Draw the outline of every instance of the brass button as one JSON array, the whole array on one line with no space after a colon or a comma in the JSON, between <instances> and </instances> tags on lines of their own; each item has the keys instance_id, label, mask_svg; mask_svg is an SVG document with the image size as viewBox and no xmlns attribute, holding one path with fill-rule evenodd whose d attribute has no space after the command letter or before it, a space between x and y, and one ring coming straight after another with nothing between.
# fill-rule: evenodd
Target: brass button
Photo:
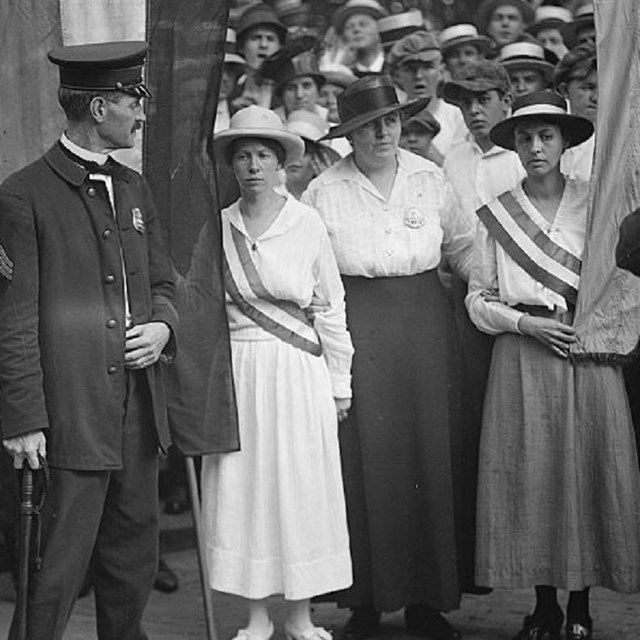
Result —
<instances>
[{"instance_id":1,"label":"brass button","mask_svg":"<svg viewBox=\"0 0 640 640\"><path fill-rule=\"evenodd\" d=\"M102 237L105 238L105 239L110 237L111 233L112 233L110 229L105 229L102 234Z\"/></svg>"},{"instance_id":2,"label":"brass button","mask_svg":"<svg viewBox=\"0 0 640 640\"><path fill-rule=\"evenodd\" d=\"M110 375L112 375L116 373L117 369L118 368L114 365L112 365L108 367L107 372Z\"/></svg>"},{"instance_id":3,"label":"brass button","mask_svg":"<svg viewBox=\"0 0 640 640\"><path fill-rule=\"evenodd\" d=\"M87 193L90 197L94 197L96 194L97 193L95 188L93 187L89 187L87 191Z\"/></svg>"},{"instance_id":4,"label":"brass button","mask_svg":"<svg viewBox=\"0 0 640 640\"><path fill-rule=\"evenodd\" d=\"M115 328L117 324L117 321L114 319L109 319L106 324L107 328L112 329L110 328Z\"/></svg>"},{"instance_id":5,"label":"brass button","mask_svg":"<svg viewBox=\"0 0 640 640\"><path fill-rule=\"evenodd\" d=\"M115 276L110 274L106 276L105 275L104 282L107 284L113 284L115 281Z\"/></svg>"}]
</instances>

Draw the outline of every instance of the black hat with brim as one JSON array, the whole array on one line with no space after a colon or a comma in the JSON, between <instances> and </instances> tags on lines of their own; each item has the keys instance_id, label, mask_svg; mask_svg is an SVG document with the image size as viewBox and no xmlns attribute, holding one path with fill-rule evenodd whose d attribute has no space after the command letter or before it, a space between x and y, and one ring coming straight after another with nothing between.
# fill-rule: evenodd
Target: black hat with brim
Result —
<instances>
[{"instance_id":1,"label":"black hat with brim","mask_svg":"<svg viewBox=\"0 0 640 640\"><path fill-rule=\"evenodd\" d=\"M53 49L48 54L48 59L59 67L60 87L80 91L117 91L139 97L151 98L151 95L143 81L143 63L149 47L147 43L142 41L121 41L92 44L65 46Z\"/></svg>"},{"instance_id":2,"label":"black hat with brim","mask_svg":"<svg viewBox=\"0 0 640 640\"><path fill-rule=\"evenodd\" d=\"M492 142L500 147L510 150L515 150L515 130L518 125L533 121L541 121L559 125L567 139L569 147L577 146L591 137L594 131L594 125L585 118L567 113L567 103L563 98L554 92L546 90L532 93L518 98L514 101L512 115L494 126L490 132L490 138Z\"/></svg>"},{"instance_id":3,"label":"black hat with brim","mask_svg":"<svg viewBox=\"0 0 640 640\"><path fill-rule=\"evenodd\" d=\"M391 80L388 76L375 74L362 77L348 87L338 98L338 107L341 123L330 130L322 139L331 139L344 136L366 124L392 113L398 112L407 117L414 115L427 106L430 98L423 98L404 103L399 103L395 89Z\"/></svg>"}]
</instances>

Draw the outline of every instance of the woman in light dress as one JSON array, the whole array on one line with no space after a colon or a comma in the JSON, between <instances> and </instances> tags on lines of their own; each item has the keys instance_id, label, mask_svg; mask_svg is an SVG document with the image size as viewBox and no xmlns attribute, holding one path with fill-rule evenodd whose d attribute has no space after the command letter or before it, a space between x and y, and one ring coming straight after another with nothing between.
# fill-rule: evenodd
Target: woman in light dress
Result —
<instances>
[{"instance_id":1,"label":"woman in light dress","mask_svg":"<svg viewBox=\"0 0 640 640\"><path fill-rule=\"evenodd\" d=\"M300 158L305 146L300 138L286 131L278 116L266 109L252 105L234 114L229 129L214 136L214 146L220 158L232 166L240 187L241 199L222 212L225 290L232 351L233 374L239 414L240 451L205 457L202 470L203 516L207 533L207 558L212 588L246 598L249 612L248 625L235 636L241 640L267 640L274 632L266 598L274 594L283 594L288 606L285 634L293 640L327 640L329 633L311 623L309 601L314 596L350 586L352 578L338 442L338 419L345 418L351 402L350 371L353 348L346 327L343 289L324 224L313 209L275 191L281 167Z\"/></svg>"},{"instance_id":2,"label":"woman in light dress","mask_svg":"<svg viewBox=\"0 0 640 640\"><path fill-rule=\"evenodd\" d=\"M504 588L536 587L536 605L515 640L558 640L565 623L565 640L586 640L592 637L592 620L589 609L589 587L600 585L621 592L640 591L640 481L634 436L620 367L610 363L569 359L569 349L576 339L572 324L586 233L588 184L567 178L559 170L562 151L588 139L594 127L587 119L567 114L565 99L551 92L537 92L515 100L512 116L491 129L492 142L517 152L527 174L520 185L478 210L480 221L466 303L472 320L482 330L496 336L483 416L478 493L476 579L479 585ZM557 599L557 588L569 591L566 619Z\"/></svg>"}]
</instances>

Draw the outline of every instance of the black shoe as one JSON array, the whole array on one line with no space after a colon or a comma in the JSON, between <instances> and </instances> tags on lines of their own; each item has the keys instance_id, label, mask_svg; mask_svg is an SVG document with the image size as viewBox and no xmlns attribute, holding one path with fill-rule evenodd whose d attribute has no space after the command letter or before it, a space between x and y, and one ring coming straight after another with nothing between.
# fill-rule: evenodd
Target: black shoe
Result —
<instances>
[{"instance_id":1,"label":"black shoe","mask_svg":"<svg viewBox=\"0 0 640 640\"><path fill-rule=\"evenodd\" d=\"M439 611L425 605L410 605L405 608L404 614L406 629L411 634L428 638L431 640L458 640L462 637L460 632L449 623Z\"/></svg>"},{"instance_id":2,"label":"black shoe","mask_svg":"<svg viewBox=\"0 0 640 640\"><path fill-rule=\"evenodd\" d=\"M592 620L590 619L584 624L577 622L568 623L566 627L566 640L592 640Z\"/></svg>"},{"instance_id":3,"label":"black shoe","mask_svg":"<svg viewBox=\"0 0 640 640\"><path fill-rule=\"evenodd\" d=\"M380 627L380 613L370 606L360 606L352 609L352 614L339 635L340 640L365 640L376 633Z\"/></svg>"},{"instance_id":4,"label":"black shoe","mask_svg":"<svg viewBox=\"0 0 640 640\"><path fill-rule=\"evenodd\" d=\"M564 618L562 611L559 607L552 616L532 615L525 617L523 629L515 636L513 640L560 640L560 634Z\"/></svg>"},{"instance_id":5,"label":"black shoe","mask_svg":"<svg viewBox=\"0 0 640 640\"><path fill-rule=\"evenodd\" d=\"M158 571L153 585L155 590L166 593L170 593L176 591L179 585L178 579L175 573L170 568L164 559L160 558L158 567Z\"/></svg>"},{"instance_id":6,"label":"black shoe","mask_svg":"<svg viewBox=\"0 0 640 640\"><path fill-rule=\"evenodd\" d=\"M165 499L164 512L169 515L179 515L185 512L189 507L189 501L186 490L187 489L181 488L171 492L169 496Z\"/></svg>"}]
</instances>

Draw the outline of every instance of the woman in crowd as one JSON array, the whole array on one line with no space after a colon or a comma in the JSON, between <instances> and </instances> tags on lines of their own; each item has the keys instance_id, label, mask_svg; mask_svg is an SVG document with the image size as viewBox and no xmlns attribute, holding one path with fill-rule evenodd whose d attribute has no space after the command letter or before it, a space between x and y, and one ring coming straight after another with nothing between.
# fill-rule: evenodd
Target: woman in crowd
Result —
<instances>
[{"instance_id":1,"label":"woman in crowd","mask_svg":"<svg viewBox=\"0 0 640 640\"><path fill-rule=\"evenodd\" d=\"M589 611L589 587L600 585L623 593L640 590L640 480L634 438L621 370L613 364L569 359L569 349L576 338L572 323L586 232L588 185L562 175L559 161L564 150L588 139L594 127L586 118L568 115L564 98L546 90L516 99L511 117L493 127L490 136L495 144L517 152L527 174L520 185L478 210L480 220L467 301L470 317L481 330L497 335L485 402L479 473L476 577L478 584L504 588L536 587L536 605L516 640L558 640L565 616L557 601L557 588L570 591L566 617L566 640L586 640L592 637L592 621Z\"/></svg>"},{"instance_id":2,"label":"woman in crowd","mask_svg":"<svg viewBox=\"0 0 640 640\"><path fill-rule=\"evenodd\" d=\"M305 149L302 158L289 164L286 168L286 188L298 200L306 189L310 181L340 159L338 152L319 140L328 133L329 127L328 123L317 114L304 110L297 110L290 113L286 123L288 131L300 136L303 140Z\"/></svg>"},{"instance_id":3,"label":"woman in crowd","mask_svg":"<svg viewBox=\"0 0 640 640\"><path fill-rule=\"evenodd\" d=\"M313 209L275 191L281 167L301 157L304 147L301 138L286 131L278 116L270 110L251 105L233 115L229 129L216 135L215 145L221 159L233 167L241 192L240 200L222 212L224 274L241 447L237 452L206 456L202 468L203 515L208 537L207 556L212 588L247 598L250 623L235 636L242 640L266 640L274 633L266 601L271 594L283 594L289 607L284 633L291 640L330 640L328 633L310 622L310 597L350 586L352 577L337 432L338 420L345 418L350 405L350 364L353 350L345 322L344 293L325 227Z\"/></svg>"},{"instance_id":4,"label":"woman in crowd","mask_svg":"<svg viewBox=\"0 0 640 640\"><path fill-rule=\"evenodd\" d=\"M460 637L439 612L458 608L460 599L455 542L450 436L450 332L454 320L436 270L443 254L468 278L474 227L455 211L453 194L440 169L431 162L398 147L401 130L401 114L410 117L425 107L426 98L399 104L390 77L371 74L353 83L339 96L340 123L328 136L348 136L354 151L311 182L302 200L317 209L326 223L345 286L348 322L355 348L353 371L354 407L340 433L341 449L354 572L354 586L339 596L339 604L354 609L345 631L347 637L366 638L378 629L381 612L404 608L407 627L411 632L442 640Z\"/></svg>"}]
</instances>

